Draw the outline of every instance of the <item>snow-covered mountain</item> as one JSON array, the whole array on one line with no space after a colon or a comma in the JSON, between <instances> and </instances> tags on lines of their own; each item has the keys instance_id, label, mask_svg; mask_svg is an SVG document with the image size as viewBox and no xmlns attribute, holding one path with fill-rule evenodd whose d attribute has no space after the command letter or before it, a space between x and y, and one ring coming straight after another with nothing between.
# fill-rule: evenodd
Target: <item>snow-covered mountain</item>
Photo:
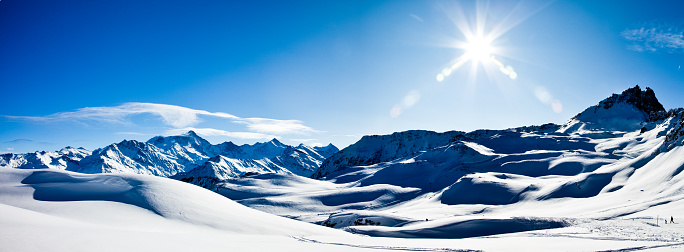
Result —
<instances>
[{"instance_id":1,"label":"snow-covered mountain","mask_svg":"<svg viewBox=\"0 0 684 252\"><path fill-rule=\"evenodd\" d=\"M274 139L268 142L251 145L244 145L213 157L202 164L189 171L176 174L172 178L209 188L220 181L230 178L236 178L260 174L269 173L296 175L308 177L313 173L330 154L336 152L337 148L331 144L324 148L320 148L320 153L314 148L301 144L296 147L290 146L283 144L276 139Z\"/></svg>"},{"instance_id":2,"label":"snow-covered mountain","mask_svg":"<svg viewBox=\"0 0 684 252\"><path fill-rule=\"evenodd\" d=\"M390 161L401 157L405 157L424 150L443 146L454 142L463 137L464 132L453 131L442 133L415 130L395 133L389 135L381 136L375 135L362 137L359 141L333 155L322 164L321 168L316 171L312 177L318 179L326 176L332 172L354 166L361 166Z\"/></svg>"},{"instance_id":3,"label":"snow-covered mountain","mask_svg":"<svg viewBox=\"0 0 684 252\"><path fill-rule=\"evenodd\" d=\"M3 154L0 158L0 167L31 169L44 168L53 168L91 174L100 173L135 173L167 177L178 174L178 178L189 180L216 180L253 174L270 173L295 174L309 177L320 165L325 158L339 150L331 144L325 147L311 147L301 144L297 147L286 145L275 139L263 143L247 144L239 146L229 141L214 146L191 130L187 134L175 136L156 136L145 142L133 140L125 140L91 152L83 149L65 148L58 152L40 152L24 154Z\"/></svg>"},{"instance_id":4,"label":"snow-covered mountain","mask_svg":"<svg viewBox=\"0 0 684 252\"><path fill-rule=\"evenodd\" d=\"M0 155L0 167L7 167L25 169L37 169L46 168L59 169L63 170L77 166L79 161L87 156L91 155L91 152L82 148L66 147L56 152L48 152L44 151L31 153L19 154L15 154L9 153Z\"/></svg>"},{"instance_id":5,"label":"snow-covered mountain","mask_svg":"<svg viewBox=\"0 0 684 252\"><path fill-rule=\"evenodd\" d=\"M217 155L220 153L219 147L213 145L206 140L197 135L194 131L190 131L185 134L176 136L156 136L147 141L148 144L151 144L162 150L172 156L176 157L176 161L183 166L194 166L206 160L210 157ZM226 145L233 143L231 142L226 142Z\"/></svg>"},{"instance_id":6,"label":"snow-covered mountain","mask_svg":"<svg viewBox=\"0 0 684 252\"><path fill-rule=\"evenodd\" d=\"M603 130L608 131L632 131L642 128L646 122L655 121L660 118L667 112L657 99L653 90L648 87L642 91L638 85L624 91L620 94L614 94L595 105L588 108L574 117L559 130L563 132L569 133L586 130L591 131Z\"/></svg>"},{"instance_id":7,"label":"snow-covered mountain","mask_svg":"<svg viewBox=\"0 0 684 252\"><path fill-rule=\"evenodd\" d=\"M127 173L144 174L167 177L177 173L183 171L185 167L177 162L178 157L171 154L149 143L132 140L125 140L119 143L112 144L104 148L93 151L93 154L83 159L79 164L76 169L69 169L72 171L91 174L102 173Z\"/></svg>"}]
</instances>

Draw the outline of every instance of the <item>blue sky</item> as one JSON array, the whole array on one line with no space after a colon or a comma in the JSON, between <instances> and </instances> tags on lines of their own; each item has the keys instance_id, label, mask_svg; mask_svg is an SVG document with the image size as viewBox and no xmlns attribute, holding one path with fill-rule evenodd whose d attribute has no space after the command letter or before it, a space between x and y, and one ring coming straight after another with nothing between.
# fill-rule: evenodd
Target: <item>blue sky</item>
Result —
<instances>
[{"instance_id":1,"label":"blue sky","mask_svg":"<svg viewBox=\"0 0 684 252\"><path fill-rule=\"evenodd\" d=\"M58 1L0 0L0 83L4 94L0 102L0 152L54 151L66 146L81 146L91 150L125 139L146 140L154 136L176 134L193 129L214 143L232 141L238 144L266 141L276 137L287 144L334 144L343 148L365 135L419 129L439 131L507 128L551 122L560 124L606 97L635 85L652 88L665 108L684 107L684 69L684 22L682 1L207 1ZM480 32L490 46L486 59L464 58L470 40Z\"/></svg>"}]
</instances>

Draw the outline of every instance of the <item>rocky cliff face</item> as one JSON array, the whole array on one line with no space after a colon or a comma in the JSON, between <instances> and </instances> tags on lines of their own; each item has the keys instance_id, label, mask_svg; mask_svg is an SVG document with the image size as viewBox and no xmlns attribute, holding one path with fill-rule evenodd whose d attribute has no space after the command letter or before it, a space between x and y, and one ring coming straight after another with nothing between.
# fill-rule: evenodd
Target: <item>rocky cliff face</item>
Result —
<instances>
[{"instance_id":1,"label":"rocky cliff face","mask_svg":"<svg viewBox=\"0 0 684 252\"><path fill-rule=\"evenodd\" d=\"M595 111L601 108L606 109L610 109L616 104L624 103L629 104L633 106L639 110L645 112L646 115L649 115L653 113L664 112L665 110L661 103L658 100L655 95L655 93L652 89L648 87L642 91L637 84L635 87L627 89L620 94L614 94L600 102L599 105L594 108Z\"/></svg>"}]
</instances>

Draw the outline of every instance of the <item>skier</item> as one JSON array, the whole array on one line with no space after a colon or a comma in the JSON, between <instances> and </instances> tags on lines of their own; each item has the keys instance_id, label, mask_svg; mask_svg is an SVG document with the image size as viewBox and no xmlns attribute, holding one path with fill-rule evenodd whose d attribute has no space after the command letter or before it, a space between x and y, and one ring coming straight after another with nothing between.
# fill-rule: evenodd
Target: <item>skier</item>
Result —
<instances>
[{"instance_id":1,"label":"skier","mask_svg":"<svg viewBox=\"0 0 684 252\"><path fill-rule=\"evenodd\" d=\"M673 216L671 216L670 222L671 224L674 223L673 220Z\"/></svg>"}]
</instances>

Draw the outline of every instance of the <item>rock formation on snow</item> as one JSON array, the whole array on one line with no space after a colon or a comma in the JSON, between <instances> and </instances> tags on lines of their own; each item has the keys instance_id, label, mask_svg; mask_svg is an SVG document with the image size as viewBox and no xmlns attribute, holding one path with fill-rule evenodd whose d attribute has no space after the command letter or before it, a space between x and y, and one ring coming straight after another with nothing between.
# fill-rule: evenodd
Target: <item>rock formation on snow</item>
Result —
<instances>
[{"instance_id":1,"label":"rock formation on snow","mask_svg":"<svg viewBox=\"0 0 684 252\"><path fill-rule=\"evenodd\" d=\"M567 133L586 131L631 131L642 128L648 121L655 121L661 117L660 115L667 112L657 99L653 90L647 87L644 91L638 85L624 91L620 94L614 94L595 105L588 108L574 117L567 123L561 127L560 131Z\"/></svg>"}]
</instances>

